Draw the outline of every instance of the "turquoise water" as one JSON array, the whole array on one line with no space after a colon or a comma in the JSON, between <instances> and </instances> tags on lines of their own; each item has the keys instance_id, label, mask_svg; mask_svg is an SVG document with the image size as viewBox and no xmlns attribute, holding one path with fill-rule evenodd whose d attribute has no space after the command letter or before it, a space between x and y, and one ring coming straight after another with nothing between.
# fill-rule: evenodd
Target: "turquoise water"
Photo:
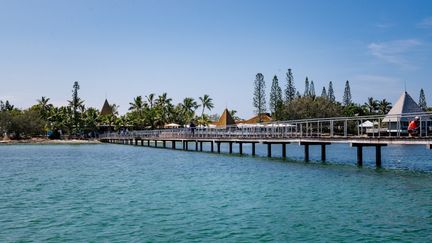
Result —
<instances>
[{"instance_id":1,"label":"turquoise water","mask_svg":"<svg viewBox=\"0 0 432 243\"><path fill-rule=\"evenodd\" d=\"M335 241L339 242L366 241L404 241L429 242L432 238L432 174L430 170L430 152L423 147L395 148L384 158L384 165L392 169L357 168L350 148L336 145L327 156L336 160L328 164L295 162L272 159L210 154L116 145L0 145L0 242L93 242L240 242ZM295 152L292 147L292 157L301 157L301 151ZM406 156L407 151L417 151L416 157ZM404 164L404 156L410 157Z\"/></svg>"}]
</instances>

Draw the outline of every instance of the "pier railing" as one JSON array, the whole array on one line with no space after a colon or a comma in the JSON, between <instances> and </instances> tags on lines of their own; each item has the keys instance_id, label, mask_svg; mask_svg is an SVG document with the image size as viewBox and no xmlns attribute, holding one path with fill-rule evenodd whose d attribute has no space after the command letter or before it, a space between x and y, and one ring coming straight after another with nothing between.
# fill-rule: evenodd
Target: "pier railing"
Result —
<instances>
[{"instance_id":1,"label":"pier railing","mask_svg":"<svg viewBox=\"0 0 432 243\"><path fill-rule=\"evenodd\" d=\"M188 139L192 138L203 139L272 139L297 138L354 138L361 137L384 138L405 138L409 135L407 130L409 122L418 117L419 119L418 137L430 138L432 134L432 112L423 112L421 113L416 113L392 115L382 115L364 116L323 118L282 121L254 124L244 124L240 123L235 125L220 127L173 128L145 130L114 132L102 134L100 138L131 138Z\"/></svg>"}]
</instances>

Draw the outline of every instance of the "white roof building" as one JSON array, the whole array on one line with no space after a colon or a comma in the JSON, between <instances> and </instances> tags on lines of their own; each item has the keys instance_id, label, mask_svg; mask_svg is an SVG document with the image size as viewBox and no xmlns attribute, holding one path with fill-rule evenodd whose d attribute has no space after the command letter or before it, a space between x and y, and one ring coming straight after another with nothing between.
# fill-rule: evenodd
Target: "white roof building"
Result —
<instances>
[{"instance_id":1,"label":"white roof building","mask_svg":"<svg viewBox=\"0 0 432 243\"><path fill-rule=\"evenodd\" d=\"M407 116L402 116L400 115L419 113L423 113L424 112L421 108L406 91L400 96L400 97L393 107L382 121L383 122L389 122L408 121L412 119L415 115L414 114L411 118L409 115Z\"/></svg>"}]
</instances>

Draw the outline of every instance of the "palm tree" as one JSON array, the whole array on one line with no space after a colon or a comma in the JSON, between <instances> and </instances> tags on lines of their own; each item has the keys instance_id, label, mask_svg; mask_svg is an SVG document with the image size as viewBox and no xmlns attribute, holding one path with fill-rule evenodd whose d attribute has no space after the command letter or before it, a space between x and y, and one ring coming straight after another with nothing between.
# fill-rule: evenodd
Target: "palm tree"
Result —
<instances>
[{"instance_id":1,"label":"palm tree","mask_svg":"<svg viewBox=\"0 0 432 243\"><path fill-rule=\"evenodd\" d=\"M187 123L191 121L195 115L195 111L199 106L195 100L193 98L187 97L188 98L184 98L183 102L181 105L182 115L184 123Z\"/></svg>"},{"instance_id":2,"label":"palm tree","mask_svg":"<svg viewBox=\"0 0 432 243\"><path fill-rule=\"evenodd\" d=\"M380 112L382 114L386 114L390 111L392 107L390 102L389 102L385 99L384 99L378 102L379 113Z\"/></svg>"},{"instance_id":3,"label":"palm tree","mask_svg":"<svg viewBox=\"0 0 432 243\"><path fill-rule=\"evenodd\" d=\"M93 108L88 108L84 113L84 118L85 128L86 132L96 132L98 123L99 123L99 112L97 109Z\"/></svg>"},{"instance_id":4,"label":"palm tree","mask_svg":"<svg viewBox=\"0 0 432 243\"><path fill-rule=\"evenodd\" d=\"M378 109L378 101L373 98L374 97L369 97L368 100L363 106L370 114L375 113Z\"/></svg>"},{"instance_id":5,"label":"palm tree","mask_svg":"<svg viewBox=\"0 0 432 243\"><path fill-rule=\"evenodd\" d=\"M156 113L156 117L155 125L157 125L162 126L168 122L170 113L173 107L172 103L172 99L167 97L167 93L163 93L162 95L158 96L155 103Z\"/></svg>"},{"instance_id":6,"label":"palm tree","mask_svg":"<svg viewBox=\"0 0 432 243\"><path fill-rule=\"evenodd\" d=\"M202 115L197 121L198 125L200 125L207 126L210 122L211 124L211 121L209 117L210 116L204 115Z\"/></svg>"},{"instance_id":7,"label":"palm tree","mask_svg":"<svg viewBox=\"0 0 432 243\"><path fill-rule=\"evenodd\" d=\"M138 96L134 98L134 101L129 103L130 106L129 109L130 110L139 112L142 111L145 106L145 104L142 99L142 96Z\"/></svg>"},{"instance_id":8,"label":"palm tree","mask_svg":"<svg viewBox=\"0 0 432 243\"><path fill-rule=\"evenodd\" d=\"M235 121L240 120L242 119L236 115L237 111L235 110L231 110L230 113L231 116Z\"/></svg>"},{"instance_id":9,"label":"palm tree","mask_svg":"<svg viewBox=\"0 0 432 243\"><path fill-rule=\"evenodd\" d=\"M40 110L40 114L42 118L46 120L49 116L49 114L53 106L53 105L48 103L50 99L51 98L47 98L43 96L41 97L42 98L37 100L38 103L37 106L38 106Z\"/></svg>"},{"instance_id":10,"label":"palm tree","mask_svg":"<svg viewBox=\"0 0 432 243\"><path fill-rule=\"evenodd\" d=\"M214 109L213 99L209 97L210 96L206 94L202 97L199 97L200 101L201 101L202 111L201 117L203 117L205 109L207 108L210 111L213 107Z\"/></svg>"},{"instance_id":11,"label":"palm tree","mask_svg":"<svg viewBox=\"0 0 432 243\"><path fill-rule=\"evenodd\" d=\"M196 112L195 111L199 106L195 100L193 98L187 97L188 98L184 98L182 105L183 109L188 112L192 113Z\"/></svg>"},{"instance_id":12,"label":"palm tree","mask_svg":"<svg viewBox=\"0 0 432 243\"><path fill-rule=\"evenodd\" d=\"M154 99L155 95L156 94L152 93L147 96L146 97L147 101L149 105L150 109L153 109L154 103Z\"/></svg>"}]
</instances>

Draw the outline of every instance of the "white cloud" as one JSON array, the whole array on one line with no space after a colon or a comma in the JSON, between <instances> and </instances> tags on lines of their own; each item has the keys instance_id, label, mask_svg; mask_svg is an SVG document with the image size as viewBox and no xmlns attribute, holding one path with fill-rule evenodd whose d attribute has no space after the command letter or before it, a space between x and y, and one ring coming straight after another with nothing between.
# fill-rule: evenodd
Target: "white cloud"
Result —
<instances>
[{"instance_id":1,"label":"white cloud","mask_svg":"<svg viewBox=\"0 0 432 243\"><path fill-rule=\"evenodd\" d=\"M427 17L425 18L420 22L417 24L417 27L422 28L432 28L432 17Z\"/></svg>"},{"instance_id":2,"label":"white cloud","mask_svg":"<svg viewBox=\"0 0 432 243\"><path fill-rule=\"evenodd\" d=\"M383 29L385 29L393 27L393 24L389 23L379 23L375 24L375 27Z\"/></svg>"},{"instance_id":3,"label":"white cloud","mask_svg":"<svg viewBox=\"0 0 432 243\"><path fill-rule=\"evenodd\" d=\"M371 54L379 59L391 64L394 64L407 69L415 69L416 67L409 63L407 59L407 55L417 47L423 43L415 39L407 39L405 40L397 40L385 42L374 42L369 44L368 48Z\"/></svg>"}]
</instances>

